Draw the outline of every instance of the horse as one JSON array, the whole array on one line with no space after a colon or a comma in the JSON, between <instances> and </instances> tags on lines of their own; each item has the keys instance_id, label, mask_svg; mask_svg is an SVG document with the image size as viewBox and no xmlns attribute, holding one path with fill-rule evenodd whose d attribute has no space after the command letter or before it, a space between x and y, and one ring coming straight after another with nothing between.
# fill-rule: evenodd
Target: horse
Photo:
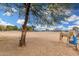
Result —
<instances>
[{"instance_id":1,"label":"horse","mask_svg":"<svg viewBox=\"0 0 79 59\"><path fill-rule=\"evenodd\" d=\"M73 32L60 32L60 40L64 39L62 38L65 37L67 38L67 40L71 40L69 39L73 36Z\"/></svg>"},{"instance_id":2,"label":"horse","mask_svg":"<svg viewBox=\"0 0 79 59\"><path fill-rule=\"evenodd\" d=\"M75 37L73 32L66 33L64 32L60 32L60 39L61 41L63 37L66 37L68 42L67 42L69 46L69 44L73 44L75 47L77 51L78 49L77 47L78 43L79 32ZM71 38L71 36L73 40L72 41L70 40Z\"/></svg>"}]
</instances>

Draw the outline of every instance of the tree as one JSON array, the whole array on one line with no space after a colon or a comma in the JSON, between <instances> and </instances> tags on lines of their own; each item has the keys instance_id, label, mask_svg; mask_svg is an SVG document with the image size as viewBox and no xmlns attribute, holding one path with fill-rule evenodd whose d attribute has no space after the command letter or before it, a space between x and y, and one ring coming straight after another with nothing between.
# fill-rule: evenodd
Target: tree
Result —
<instances>
[{"instance_id":1,"label":"tree","mask_svg":"<svg viewBox=\"0 0 79 59\"><path fill-rule=\"evenodd\" d=\"M27 31L33 31L33 28L31 26L27 26Z\"/></svg>"},{"instance_id":2,"label":"tree","mask_svg":"<svg viewBox=\"0 0 79 59\"><path fill-rule=\"evenodd\" d=\"M23 46L24 45L25 46L25 36L26 36L26 24L27 24L28 18L29 17L30 7L32 5L30 3L24 4L25 7L26 7L26 13L25 13L25 21L23 25L22 36L21 35L20 46ZM35 8L32 10L33 12L32 12L36 17L44 19L42 20L44 24L44 20L46 22L47 21L48 22L48 20L46 20L46 14L44 13L46 10L43 10L44 9L44 6L42 10L43 12L41 12L41 8L40 7L41 5L39 5L39 7L38 6L34 6L38 8L37 10ZM55 12L53 12L53 16ZM60 14L56 14L55 16ZM57 7L58 5L54 7ZM42 13L42 15L40 13ZM55 10L55 8L54 9ZM39 9L39 11L38 10ZM53 6L54 6L54 5ZM40 8L40 9L39 8ZM35 10L34 9L35 9ZM59 9L58 9L59 10ZM59 11L58 12L59 12ZM40 13L39 13L40 12ZM56 19L55 19L56 20ZM57 21L56 22L57 22ZM47 23L48 24L48 23ZM49 24L50 24L50 23Z\"/></svg>"},{"instance_id":3,"label":"tree","mask_svg":"<svg viewBox=\"0 0 79 59\"><path fill-rule=\"evenodd\" d=\"M37 17L35 17L37 21L38 22L37 18L38 19L39 17L39 20L40 18L39 23L41 22L42 24L48 21L44 21L46 20L45 13L43 13L47 10L44 9L44 6L46 6L46 4L35 4L25 3L23 4L15 4L17 8L15 8L19 10L19 14L20 16L18 17L25 16L25 21L23 25L22 26L22 32L21 39L19 45L20 46L25 46L25 40L26 32L27 28L26 25L28 21L29 14L31 11L33 15ZM12 4L1 4L1 6L5 6L7 7L3 9L2 7L2 9L6 12L11 12L12 16L14 12L12 10L12 6L15 6ZM30 6L31 6L31 7L30 8ZM44 20L41 20L42 19Z\"/></svg>"},{"instance_id":4,"label":"tree","mask_svg":"<svg viewBox=\"0 0 79 59\"><path fill-rule=\"evenodd\" d=\"M13 30L18 30L18 28L19 27L15 26L14 25Z\"/></svg>"},{"instance_id":5,"label":"tree","mask_svg":"<svg viewBox=\"0 0 79 59\"><path fill-rule=\"evenodd\" d=\"M22 26L22 32L21 39L19 45L20 46L25 46L25 43L26 31L27 30L26 25L28 21L29 14L30 8L30 3L26 4L25 2L24 6L26 11L25 14L25 21L23 25Z\"/></svg>"},{"instance_id":6,"label":"tree","mask_svg":"<svg viewBox=\"0 0 79 59\"><path fill-rule=\"evenodd\" d=\"M75 4L62 3L54 3L52 4L53 3L49 4L48 9L49 7L49 11L52 13L50 13L52 18L52 21L50 21L54 23L52 24L59 23L62 21L66 21L65 18L67 18L71 16L71 12Z\"/></svg>"},{"instance_id":7,"label":"tree","mask_svg":"<svg viewBox=\"0 0 79 59\"><path fill-rule=\"evenodd\" d=\"M32 26L33 32L35 27L33 24Z\"/></svg>"},{"instance_id":8,"label":"tree","mask_svg":"<svg viewBox=\"0 0 79 59\"><path fill-rule=\"evenodd\" d=\"M44 24L42 25L49 24L47 25L52 24L53 24L57 22L60 22L63 16L64 19L64 17L68 17L71 15L66 15L65 13L65 9L66 11L69 7L68 8L69 4L67 7L67 4L39 4L41 3L35 4L25 3L23 4L14 4L18 7L16 7L19 11L19 15L21 16L23 16L21 15L25 16L25 21L23 25L22 26L22 32L21 39L19 45L20 46L25 46L25 41L27 26L26 25L28 21L30 14L28 13L31 13L34 17L36 23L39 24ZM6 8L5 11L6 13L8 11L12 13L13 16L13 12L11 8L10 7L12 7L13 4L8 4L5 6L8 6L10 8ZM4 3L4 5L5 5L5 4ZM25 15L23 15L23 14L24 14ZM59 21L59 19L60 19L60 20Z\"/></svg>"},{"instance_id":9,"label":"tree","mask_svg":"<svg viewBox=\"0 0 79 59\"><path fill-rule=\"evenodd\" d=\"M2 25L0 25L0 31L5 31L6 30L6 26Z\"/></svg>"},{"instance_id":10,"label":"tree","mask_svg":"<svg viewBox=\"0 0 79 59\"><path fill-rule=\"evenodd\" d=\"M11 30L15 31L13 30L18 30L18 27L16 26L12 26L8 25L7 27L6 25L6 30L9 31L13 31Z\"/></svg>"}]
</instances>

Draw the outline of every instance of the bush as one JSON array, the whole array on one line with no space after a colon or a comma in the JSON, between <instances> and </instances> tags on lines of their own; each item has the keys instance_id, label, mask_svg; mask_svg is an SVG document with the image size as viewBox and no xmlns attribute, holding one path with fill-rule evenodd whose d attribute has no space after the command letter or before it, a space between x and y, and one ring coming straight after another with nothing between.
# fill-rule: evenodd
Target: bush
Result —
<instances>
[{"instance_id":1,"label":"bush","mask_svg":"<svg viewBox=\"0 0 79 59\"><path fill-rule=\"evenodd\" d=\"M0 31L2 31L6 30L6 26L0 25Z\"/></svg>"},{"instance_id":2,"label":"bush","mask_svg":"<svg viewBox=\"0 0 79 59\"><path fill-rule=\"evenodd\" d=\"M9 31L14 30L18 30L18 27L16 26L7 26L6 29L7 30Z\"/></svg>"},{"instance_id":3,"label":"bush","mask_svg":"<svg viewBox=\"0 0 79 59\"><path fill-rule=\"evenodd\" d=\"M26 27L27 31L33 31L33 28L29 26ZM17 30L22 30L22 27L21 27Z\"/></svg>"},{"instance_id":4,"label":"bush","mask_svg":"<svg viewBox=\"0 0 79 59\"><path fill-rule=\"evenodd\" d=\"M33 31L32 27L27 27L27 31Z\"/></svg>"}]
</instances>

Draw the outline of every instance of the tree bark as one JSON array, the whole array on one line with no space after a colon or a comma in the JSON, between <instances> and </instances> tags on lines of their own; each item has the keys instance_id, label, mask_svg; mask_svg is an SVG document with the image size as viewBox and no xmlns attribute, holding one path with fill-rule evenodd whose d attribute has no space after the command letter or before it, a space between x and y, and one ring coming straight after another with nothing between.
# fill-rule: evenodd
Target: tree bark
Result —
<instances>
[{"instance_id":1,"label":"tree bark","mask_svg":"<svg viewBox=\"0 0 79 59\"><path fill-rule=\"evenodd\" d=\"M30 3L26 3L28 4L24 3L25 11L25 21L23 25L22 24L22 29L21 40L19 42L19 46L21 47L26 45L25 38L26 38L27 26L26 27L28 20L30 9Z\"/></svg>"}]
</instances>

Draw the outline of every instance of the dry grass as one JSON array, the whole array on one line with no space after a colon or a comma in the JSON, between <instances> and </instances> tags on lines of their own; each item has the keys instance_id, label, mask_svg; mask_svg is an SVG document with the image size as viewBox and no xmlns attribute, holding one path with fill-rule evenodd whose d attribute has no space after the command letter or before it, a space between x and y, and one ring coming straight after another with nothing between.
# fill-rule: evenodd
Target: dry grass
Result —
<instances>
[{"instance_id":1,"label":"dry grass","mask_svg":"<svg viewBox=\"0 0 79 59\"><path fill-rule=\"evenodd\" d=\"M15 55L13 56L21 55L28 56L26 55L31 56L29 55L34 56L66 56L64 55L70 56L71 54L71 56L75 55L79 55L79 51L76 51L74 47L67 47L65 38L63 41L60 41L59 38L59 34L61 33L57 32L27 32L26 42L26 46L21 48L22 47L18 47L19 39L20 41L21 32L12 31L14 32L11 31L9 32L0 32L0 55L10 55L8 56Z\"/></svg>"}]
</instances>

